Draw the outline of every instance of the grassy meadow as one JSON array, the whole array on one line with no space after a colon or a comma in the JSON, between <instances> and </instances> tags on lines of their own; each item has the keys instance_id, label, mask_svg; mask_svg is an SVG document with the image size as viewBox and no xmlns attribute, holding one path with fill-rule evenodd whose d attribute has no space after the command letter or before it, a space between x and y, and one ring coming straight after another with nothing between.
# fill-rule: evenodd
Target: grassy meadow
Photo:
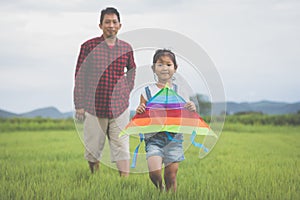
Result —
<instances>
[{"instance_id":1,"label":"grassy meadow","mask_svg":"<svg viewBox=\"0 0 300 200\"><path fill-rule=\"evenodd\" d=\"M76 131L72 129L68 130L0 131L0 199L109 199L244 199L276 199L280 200L287 199L300 199L300 126L256 126L237 124L225 124L224 130L217 144L210 154L202 160L198 159L199 149L192 146L185 152L186 160L180 164L177 180L178 184L178 190L176 194L168 193L159 193L152 184L146 173L141 174L135 173L128 178L120 178L117 171L102 164L99 173L92 175L89 171L87 163L83 157L84 148Z\"/></svg>"}]
</instances>

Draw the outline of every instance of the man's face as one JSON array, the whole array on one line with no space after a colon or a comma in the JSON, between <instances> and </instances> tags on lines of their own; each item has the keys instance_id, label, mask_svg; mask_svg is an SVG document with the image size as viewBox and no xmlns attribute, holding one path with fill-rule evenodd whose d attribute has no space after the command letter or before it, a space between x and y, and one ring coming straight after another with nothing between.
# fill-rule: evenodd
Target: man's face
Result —
<instances>
[{"instance_id":1,"label":"man's face","mask_svg":"<svg viewBox=\"0 0 300 200\"><path fill-rule=\"evenodd\" d=\"M118 19L117 15L113 14L105 14L103 19L102 24L99 25L100 29L102 29L104 38L106 39L108 38L112 38L116 37L116 36L118 32L121 27L121 25Z\"/></svg>"}]
</instances>

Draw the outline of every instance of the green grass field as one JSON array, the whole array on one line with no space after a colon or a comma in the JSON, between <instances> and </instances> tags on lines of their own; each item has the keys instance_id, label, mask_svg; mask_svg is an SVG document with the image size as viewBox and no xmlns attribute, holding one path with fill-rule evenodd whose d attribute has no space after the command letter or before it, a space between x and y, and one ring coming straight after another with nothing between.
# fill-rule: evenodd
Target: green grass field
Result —
<instances>
[{"instance_id":1,"label":"green grass field","mask_svg":"<svg viewBox=\"0 0 300 200\"><path fill-rule=\"evenodd\" d=\"M199 148L191 147L185 152L186 160L180 164L178 175L178 190L176 194L168 193L159 193L152 184L147 174L131 174L129 178L120 178L117 171L102 165L98 174L91 175L86 162L83 157L84 148L76 132L71 130L59 131L29 131L5 132L0 133L0 199L128 199L263 199L296 199L300 199L300 142L300 126L287 126L283 127L263 126L256 127L239 125L228 125L212 152L202 160L198 159Z\"/></svg>"}]
</instances>

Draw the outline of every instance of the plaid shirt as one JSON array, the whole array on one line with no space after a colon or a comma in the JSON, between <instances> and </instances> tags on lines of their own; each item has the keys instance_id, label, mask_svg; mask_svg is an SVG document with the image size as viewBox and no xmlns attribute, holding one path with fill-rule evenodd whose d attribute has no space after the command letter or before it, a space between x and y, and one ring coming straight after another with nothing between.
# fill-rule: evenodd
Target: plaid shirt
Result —
<instances>
[{"instance_id":1,"label":"plaid shirt","mask_svg":"<svg viewBox=\"0 0 300 200\"><path fill-rule=\"evenodd\" d=\"M103 36L88 40L83 45L82 43L76 67L75 76L74 99L75 109L79 109L84 108L87 112L101 118L116 118L128 108L129 104L129 95L134 86L135 72L136 64L135 66L132 47L127 43L118 39L116 41L115 46L111 47L108 46ZM128 71L125 73L125 68Z\"/></svg>"}]
</instances>

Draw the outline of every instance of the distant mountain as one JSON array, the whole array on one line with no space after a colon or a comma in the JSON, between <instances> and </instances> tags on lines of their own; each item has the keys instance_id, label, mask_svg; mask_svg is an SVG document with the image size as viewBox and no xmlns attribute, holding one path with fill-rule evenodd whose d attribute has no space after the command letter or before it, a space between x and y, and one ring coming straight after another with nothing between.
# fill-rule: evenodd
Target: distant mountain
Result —
<instances>
[{"instance_id":1,"label":"distant mountain","mask_svg":"<svg viewBox=\"0 0 300 200\"><path fill-rule=\"evenodd\" d=\"M47 107L45 108L38 109L25 113L21 114L22 117L29 118L39 117L50 118L63 118L63 113L60 112L57 108L53 107Z\"/></svg>"},{"instance_id":2,"label":"distant mountain","mask_svg":"<svg viewBox=\"0 0 300 200\"><path fill-rule=\"evenodd\" d=\"M69 112L62 113L62 118L73 118L74 114L75 113L71 111Z\"/></svg>"},{"instance_id":3,"label":"distant mountain","mask_svg":"<svg viewBox=\"0 0 300 200\"><path fill-rule=\"evenodd\" d=\"M300 111L300 102L292 103L279 102L267 101L261 101L257 102L251 102L253 103L245 102L240 103L232 102L226 102L226 114L234 114L240 112L261 112L265 114L287 114L296 113ZM36 117L49 118L59 119L68 118L73 118L73 111L62 113L57 108L53 107L47 107L38 109L28 112L20 114L9 112L4 110L0 110L0 118L8 118L17 117L32 118ZM215 108L214 113L224 113L224 103L214 103ZM135 113L135 111L131 111L132 117Z\"/></svg>"},{"instance_id":4,"label":"distant mountain","mask_svg":"<svg viewBox=\"0 0 300 200\"><path fill-rule=\"evenodd\" d=\"M18 117L19 115L14 113L3 110L0 110L0 117L3 118L7 118Z\"/></svg>"},{"instance_id":5,"label":"distant mountain","mask_svg":"<svg viewBox=\"0 0 300 200\"><path fill-rule=\"evenodd\" d=\"M0 117L3 118L21 117L26 118L33 118L37 117L48 118L58 119L67 118L72 118L73 116L73 112L68 112L64 113L60 112L57 108L53 107L48 107L44 108L36 109L34 110L29 112L18 114L2 110L0 110Z\"/></svg>"}]
</instances>

